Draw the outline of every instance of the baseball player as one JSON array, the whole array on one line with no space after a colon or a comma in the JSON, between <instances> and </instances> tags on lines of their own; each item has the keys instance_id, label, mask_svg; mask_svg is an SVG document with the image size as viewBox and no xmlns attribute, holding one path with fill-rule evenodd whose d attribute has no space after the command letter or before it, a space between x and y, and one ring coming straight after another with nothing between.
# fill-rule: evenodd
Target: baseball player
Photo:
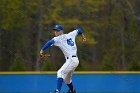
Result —
<instances>
[{"instance_id":1,"label":"baseball player","mask_svg":"<svg viewBox=\"0 0 140 93\"><path fill-rule=\"evenodd\" d=\"M69 88L68 92L66 93L77 93L73 86L72 81L72 75L77 66L78 66L79 62L77 55L77 47L75 41L76 36L81 36L82 40L85 41L86 41L86 37L84 35L82 30L81 29L77 29L67 34L64 34L63 31L64 30L63 26L59 25L56 25L53 29L54 32L56 37L53 38L46 43L42 48L40 52L40 55L43 55L44 51L49 47L53 45L58 46L62 51L65 57L66 61L60 69L58 70L57 75L57 86L55 92L50 92L53 93L60 93L61 88L63 81L66 83Z\"/></svg>"}]
</instances>

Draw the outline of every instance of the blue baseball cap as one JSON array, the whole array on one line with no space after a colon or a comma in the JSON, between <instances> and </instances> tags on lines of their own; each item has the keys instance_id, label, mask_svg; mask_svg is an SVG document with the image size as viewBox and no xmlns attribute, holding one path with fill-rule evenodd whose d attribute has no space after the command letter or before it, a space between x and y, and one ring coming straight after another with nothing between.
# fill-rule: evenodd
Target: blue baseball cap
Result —
<instances>
[{"instance_id":1,"label":"blue baseball cap","mask_svg":"<svg viewBox=\"0 0 140 93\"><path fill-rule=\"evenodd\" d=\"M63 26L59 25L54 25L56 26L52 29L54 30L61 31L59 30L64 30Z\"/></svg>"}]
</instances>

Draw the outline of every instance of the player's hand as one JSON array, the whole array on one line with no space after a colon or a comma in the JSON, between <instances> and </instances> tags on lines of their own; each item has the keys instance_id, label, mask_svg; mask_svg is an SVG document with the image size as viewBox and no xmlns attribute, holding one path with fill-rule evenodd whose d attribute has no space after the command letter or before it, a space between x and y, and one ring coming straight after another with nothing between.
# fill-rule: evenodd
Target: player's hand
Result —
<instances>
[{"instance_id":1,"label":"player's hand","mask_svg":"<svg viewBox=\"0 0 140 93\"><path fill-rule=\"evenodd\" d=\"M48 58L50 55L46 53L40 53L40 58L43 62L48 60Z\"/></svg>"},{"instance_id":2,"label":"player's hand","mask_svg":"<svg viewBox=\"0 0 140 93\"><path fill-rule=\"evenodd\" d=\"M84 34L82 34L81 37L84 42L86 41L86 38Z\"/></svg>"}]
</instances>

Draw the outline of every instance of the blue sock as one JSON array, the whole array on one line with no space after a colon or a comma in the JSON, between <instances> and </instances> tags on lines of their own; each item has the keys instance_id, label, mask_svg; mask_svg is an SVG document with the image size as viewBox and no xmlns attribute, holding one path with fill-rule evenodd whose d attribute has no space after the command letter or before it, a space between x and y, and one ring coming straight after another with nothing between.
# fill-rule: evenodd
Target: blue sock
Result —
<instances>
[{"instance_id":1,"label":"blue sock","mask_svg":"<svg viewBox=\"0 0 140 93\"><path fill-rule=\"evenodd\" d=\"M63 78L57 78L57 90L60 92L62 86L63 80Z\"/></svg>"},{"instance_id":2,"label":"blue sock","mask_svg":"<svg viewBox=\"0 0 140 93\"><path fill-rule=\"evenodd\" d=\"M73 92L73 86L72 81L69 85L68 83L67 85L72 92Z\"/></svg>"}]
</instances>

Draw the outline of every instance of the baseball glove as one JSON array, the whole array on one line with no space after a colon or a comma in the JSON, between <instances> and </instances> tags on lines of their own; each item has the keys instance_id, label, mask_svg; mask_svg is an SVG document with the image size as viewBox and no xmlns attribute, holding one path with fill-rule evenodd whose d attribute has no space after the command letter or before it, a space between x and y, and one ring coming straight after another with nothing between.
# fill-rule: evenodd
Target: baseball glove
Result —
<instances>
[{"instance_id":1,"label":"baseball glove","mask_svg":"<svg viewBox=\"0 0 140 93\"><path fill-rule=\"evenodd\" d=\"M40 59L43 61L47 61L49 56L51 56L49 54L45 53L40 53Z\"/></svg>"}]
</instances>

